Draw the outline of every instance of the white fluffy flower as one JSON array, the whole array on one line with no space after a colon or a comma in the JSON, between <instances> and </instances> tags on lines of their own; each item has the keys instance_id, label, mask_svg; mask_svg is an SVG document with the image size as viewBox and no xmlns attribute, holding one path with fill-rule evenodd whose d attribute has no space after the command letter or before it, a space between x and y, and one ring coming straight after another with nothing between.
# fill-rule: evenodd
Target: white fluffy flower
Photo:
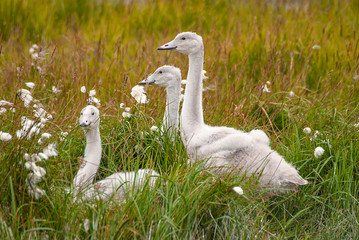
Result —
<instances>
[{"instance_id":1,"label":"white fluffy flower","mask_svg":"<svg viewBox=\"0 0 359 240\"><path fill-rule=\"evenodd\" d=\"M322 134L320 132L316 130L314 133L314 134L310 139L310 141L314 140L320 135Z\"/></svg>"},{"instance_id":2,"label":"white fluffy flower","mask_svg":"<svg viewBox=\"0 0 359 240\"><path fill-rule=\"evenodd\" d=\"M49 133L43 133L41 136L41 138L46 139L50 138L52 135Z\"/></svg>"},{"instance_id":3,"label":"white fluffy flower","mask_svg":"<svg viewBox=\"0 0 359 240\"><path fill-rule=\"evenodd\" d=\"M29 90L25 89L21 89L17 91L17 94L19 97L24 103L25 107L29 107L30 103L33 101L33 97L31 96L31 92Z\"/></svg>"},{"instance_id":4,"label":"white fluffy flower","mask_svg":"<svg viewBox=\"0 0 359 240\"><path fill-rule=\"evenodd\" d=\"M270 93L271 92L267 86L267 84L266 84L262 86L262 91L268 93Z\"/></svg>"},{"instance_id":5,"label":"white fluffy flower","mask_svg":"<svg viewBox=\"0 0 359 240\"><path fill-rule=\"evenodd\" d=\"M32 46L29 50L29 54L31 55L34 54L35 50ZM19 67L19 69L20 69L20 68Z\"/></svg>"},{"instance_id":6,"label":"white fluffy flower","mask_svg":"<svg viewBox=\"0 0 359 240\"><path fill-rule=\"evenodd\" d=\"M181 103L184 99L184 94L181 94L180 97L180 101Z\"/></svg>"},{"instance_id":7,"label":"white fluffy flower","mask_svg":"<svg viewBox=\"0 0 359 240\"><path fill-rule=\"evenodd\" d=\"M38 135L40 133L41 129L41 128L37 126L33 126L30 130L27 135L27 139L30 140L34 135Z\"/></svg>"},{"instance_id":8,"label":"white fluffy flower","mask_svg":"<svg viewBox=\"0 0 359 240\"><path fill-rule=\"evenodd\" d=\"M157 126L153 126L149 129L153 132L154 132L158 130L158 127Z\"/></svg>"},{"instance_id":9,"label":"white fluffy flower","mask_svg":"<svg viewBox=\"0 0 359 240\"><path fill-rule=\"evenodd\" d=\"M89 93L90 98L91 97L94 97L96 94L96 90L92 89L94 90L90 90Z\"/></svg>"},{"instance_id":10,"label":"white fluffy flower","mask_svg":"<svg viewBox=\"0 0 359 240\"><path fill-rule=\"evenodd\" d=\"M31 161L27 161L25 164L25 168L28 170L32 170L36 168L37 166L35 162Z\"/></svg>"},{"instance_id":11,"label":"white fluffy flower","mask_svg":"<svg viewBox=\"0 0 359 240\"><path fill-rule=\"evenodd\" d=\"M90 220L89 219L85 219L83 225L86 232L88 232L90 227Z\"/></svg>"},{"instance_id":12,"label":"white fluffy flower","mask_svg":"<svg viewBox=\"0 0 359 240\"><path fill-rule=\"evenodd\" d=\"M321 147L316 147L314 151L314 157L318 159L324 154L325 150Z\"/></svg>"},{"instance_id":13,"label":"white fluffy flower","mask_svg":"<svg viewBox=\"0 0 359 240\"><path fill-rule=\"evenodd\" d=\"M100 100L98 98L94 97L93 98L93 102L98 105L100 104Z\"/></svg>"},{"instance_id":14,"label":"white fluffy flower","mask_svg":"<svg viewBox=\"0 0 359 240\"><path fill-rule=\"evenodd\" d=\"M244 193L242 188L238 186L234 187L233 186L233 191L239 195L243 195Z\"/></svg>"},{"instance_id":15,"label":"white fluffy flower","mask_svg":"<svg viewBox=\"0 0 359 240\"><path fill-rule=\"evenodd\" d=\"M13 106L13 103L3 100L0 100L0 107L5 106Z\"/></svg>"},{"instance_id":16,"label":"white fluffy flower","mask_svg":"<svg viewBox=\"0 0 359 240\"><path fill-rule=\"evenodd\" d=\"M25 85L30 88L33 88L35 85L35 83L31 82L26 82Z\"/></svg>"},{"instance_id":17,"label":"white fluffy flower","mask_svg":"<svg viewBox=\"0 0 359 240\"><path fill-rule=\"evenodd\" d=\"M7 109L2 107L0 109L0 115L1 115L6 112L7 112Z\"/></svg>"},{"instance_id":18,"label":"white fluffy flower","mask_svg":"<svg viewBox=\"0 0 359 240\"><path fill-rule=\"evenodd\" d=\"M68 136L68 132L61 132L61 136L66 137Z\"/></svg>"},{"instance_id":19,"label":"white fluffy flower","mask_svg":"<svg viewBox=\"0 0 359 240\"><path fill-rule=\"evenodd\" d=\"M55 143L52 143L48 145L48 146L43 149L43 153L47 155L49 158L52 157L56 157L58 154L58 152L57 152Z\"/></svg>"},{"instance_id":20,"label":"white fluffy flower","mask_svg":"<svg viewBox=\"0 0 359 240\"><path fill-rule=\"evenodd\" d=\"M128 112L132 109L130 107L126 107L124 110L127 112Z\"/></svg>"},{"instance_id":21,"label":"white fluffy flower","mask_svg":"<svg viewBox=\"0 0 359 240\"><path fill-rule=\"evenodd\" d=\"M359 127L359 122L352 125L356 128Z\"/></svg>"},{"instance_id":22,"label":"white fluffy flower","mask_svg":"<svg viewBox=\"0 0 359 240\"><path fill-rule=\"evenodd\" d=\"M316 45L312 46L313 51L314 50L318 50L321 49L321 46L319 45Z\"/></svg>"},{"instance_id":23,"label":"white fluffy flower","mask_svg":"<svg viewBox=\"0 0 359 240\"><path fill-rule=\"evenodd\" d=\"M47 114L47 111L44 109L40 107L39 107L35 110L33 110L34 114L35 117L38 118L45 118Z\"/></svg>"},{"instance_id":24,"label":"white fluffy flower","mask_svg":"<svg viewBox=\"0 0 359 240\"><path fill-rule=\"evenodd\" d=\"M36 162L41 162L42 160L42 159L38 154L34 153L35 154L31 154L31 161Z\"/></svg>"},{"instance_id":25,"label":"white fluffy flower","mask_svg":"<svg viewBox=\"0 0 359 240\"><path fill-rule=\"evenodd\" d=\"M292 91L291 90L288 94L290 98L291 96L291 98L295 96L294 92Z\"/></svg>"},{"instance_id":26,"label":"white fluffy flower","mask_svg":"<svg viewBox=\"0 0 359 240\"><path fill-rule=\"evenodd\" d=\"M207 73L206 70L202 70L202 80L208 79L208 76L204 75Z\"/></svg>"},{"instance_id":27,"label":"white fluffy flower","mask_svg":"<svg viewBox=\"0 0 359 240\"><path fill-rule=\"evenodd\" d=\"M182 79L181 84L184 84L184 86L187 82L187 80L183 80Z\"/></svg>"},{"instance_id":28,"label":"white fluffy flower","mask_svg":"<svg viewBox=\"0 0 359 240\"><path fill-rule=\"evenodd\" d=\"M305 127L303 130L304 133L306 134L310 134L311 133L311 129L309 127Z\"/></svg>"},{"instance_id":29,"label":"white fluffy flower","mask_svg":"<svg viewBox=\"0 0 359 240\"><path fill-rule=\"evenodd\" d=\"M29 195L34 197L37 200L41 198L42 196L46 194L46 191L41 189L36 186L31 185L31 183L29 184L28 182L28 193Z\"/></svg>"},{"instance_id":30,"label":"white fluffy flower","mask_svg":"<svg viewBox=\"0 0 359 240\"><path fill-rule=\"evenodd\" d=\"M122 115L124 118L129 118L133 115L127 112L123 112Z\"/></svg>"},{"instance_id":31,"label":"white fluffy flower","mask_svg":"<svg viewBox=\"0 0 359 240\"><path fill-rule=\"evenodd\" d=\"M39 66L36 67L36 68L40 75L44 74L43 73L43 71L41 67Z\"/></svg>"},{"instance_id":32,"label":"white fluffy flower","mask_svg":"<svg viewBox=\"0 0 359 240\"><path fill-rule=\"evenodd\" d=\"M34 174L38 177L40 177L40 178L45 176L46 174L46 170L42 167L36 165L32 170Z\"/></svg>"},{"instance_id":33,"label":"white fluffy flower","mask_svg":"<svg viewBox=\"0 0 359 240\"><path fill-rule=\"evenodd\" d=\"M61 90L54 86L52 86L52 90L56 95L56 93L60 93L61 91Z\"/></svg>"},{"instance_id":34,"label":"white fluffy flower","mask_svg":"<svg viewBox=\"0 0 359 240\"><path fill-rule=\"evenodd\" d=\"M27 181L32 185L34 185L42 181L42 177L40 177L37 175L33 173L29 173L27 177Z\"/></svg>"},{"instance_id":35,"label":"white fluffy flower","mask_svg":"<svg viewBox=\"0 0 359 240\"><path fill-rule=\"evenodd\" d=\"M0 131L0 140L3 141L10 141L12 139L12 135L8 133Z\"/></svg>"},{"instance_id":36,"label":"white fluffy flower","mask_svg":"<svg viewBox=\"0 0 359 240\"><path fill-rule=\"evenodd\" d=\"M48 158L48 156L46 154L42 153L38 153L38 156L44 160L47 160Z\"/></svg>"},{"instance_id":37,"label":"white fluffy flower","mask_svg":"<svg viewBox=\"0 0 359 240\"><path fill-rule=\"evenodd\" d=\"M48 119L46 120L50 120L54 118L53 117L52 115L48 113L46 117ZM53 111L53 113L54 113L54 112Z\"/></svg>"},{"instance_id":38,"label":"white fluffy flower","mask_svg":"<svg viewBox=\"0 0 359 240\"><path fill-rule=\"evenodd\" d=\"M24 138L26 135L27 131L23 129L19 129L21 130L17 130L16 133L17 138L20 139Z\"/></svg>"},{"instance_id":39,"label":"white fluffy flower","mask_svg":"<svg viewBox=\"0 0 359 240\"><path fill-rule=\"evenodd\" d=\"M34 44L30 47L36 50L40 49L39 48L37 44Z\"/></svg>"},{"instance_id":40,"label":"white fluffy flower","mask_svg":"<svg viewBox=\"0 0 359 240\"><path fill-rule=\"evenodd\" d=\"M80 90L82 93L86 93L86 87L84 86L82 86Z\"/></svg>"},{"instance_id":41,"label":"white fluffy flower","mask_svg":"<svg viewBox=\"0 0 359 240\"><path fill-rule=\"evenodd\" d=\"M35 60L39 59L39 54L35 52L36 53L31 54L32 59Z\"/></svg>"},{"instance_id":42,"label":"white fluffy flower","mask_svg":"<svg viewBox=\"0 0 359 240\"><path fill-rule=\"evenodd\" d=\"M45 125L48 120L51 119L52 119L52 115L50 113L49 115L48 113L47 118L43 118L41 117L40 119L40 123L44 125Z\"/></svg>"},{"instance_id":43,"label":"white fluffy flower","mask_svg":"<svg viewBox=\"0 0 359 240\"><path fill-rule=\"evenodd\" d=\"M29 161L31 158L29 154L27 153L24 154L24 159L27 161Z\"/></svg>"},{"instance_id":44,"label":"white fluffy flower","mask_svg":"<svg viewBox=\"0 0 359 240\"><path fill-rule=\"evenodd\" d=\"M34 124L35 122L33 120L29 119L25 116L22 116L21 119L21 124L25 130L27 130L31 128Z\"/></svg>"},{"instance_id":45,"label":"white fluffy flower","mask_svg":"<svg viewBox=\"0 0 359 240\"><path fill-rule=\"evenodd\" d=\"M64 141L68 134L68 132L61 132L60 136L61 134L60 138L60 141Z\"/></svg>"},{"instance_id":46,"label":"white fluffy flower","mask_svg":"<svg viewBox=\"0 0 359 240\"><path fill-rule=\"evenodd\" d=\"M149 101L147 101L147 96L145 95L145 91L143 86L141 86L137 85L133 87L131 91L131 96L134 97L137 102L141 104L145 104Z\"/></svg>"},{"instance_id":47,"label":"white fluffy flower","mask_svg":"<svg viewBox=\"0 0 359 240\"><path fill-rule=\"evenodd\" d=\"M125 104L124 103L120 103L120 107L121 109L125 107Z\"/></svg>"}]
</instances>

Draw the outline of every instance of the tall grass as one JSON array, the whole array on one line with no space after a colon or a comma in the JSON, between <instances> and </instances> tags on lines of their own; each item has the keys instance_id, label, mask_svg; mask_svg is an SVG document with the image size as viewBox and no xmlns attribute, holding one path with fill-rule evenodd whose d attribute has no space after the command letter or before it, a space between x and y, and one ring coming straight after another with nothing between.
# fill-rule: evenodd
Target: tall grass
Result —
<instances>
[{"instance_id":1,"label":"tall grass","mask_svg":"<svg viewBox=\"0 0 359 240\"><path fill-rule=\"evenodd\" d=\"M287 1L137 1L129 3L118 1L44 1L2 0L0 4L0 98L15 103L16 111L0 114L1 130L13 134L11 142L0 142L0 223L0 235L1 239L44 238L90 239L94 238L135 239L284 239L357 239L359 226L358 133L354 124L358 122L358 110L359 37L359 6L355 0ZM188 166L185 149L179 137L173 141L149 130L151 126L160 124L165 106L164 90L153 87L146 88L151 102L139 106L130 96L131 88L155 69L163 64L172 64L182 69L182 77L187 76L187 58L175 52L157 52L155 48L170 40L180 31L194 31L203 36L205 47L205 68L209 77L203 84L214 88L204 93L204 117L208 124L230 126L245 130L260 128L267 132L275 149L298 168L301 175L310 181L310 185L300 188L297 192L276 196L256 185L255 180L241 177L218 176L203 169L202 165ZM97 180L116 172L151 166L162 175L153 189L146 188L127 199L124 203L111 202L77 203L63 190L69 187L78 168L85 145L85 138L77 123L80 111L86 104L87 95L79 92L82 85L96 90L101 103L101 133L104 152ZM52 140L57 140L62 130L70 133L64 142L58 141L59 156L41 164L48 172L40 186L48 193L37 201L28 195L25 182L28 171L24 168L23 153L38 151L37 137L31 140L17 139L14 132L21 127L21 116L32 116L32 109L26 108L16 95L17 89L26 88L24 82L34 82L33 96L41 101L55 118L43 129L53 134ZM33 43L38 44L47 55L35 64L28 52ZM123 119L120 102L130 107L134 117ZM322 133L315 140L301 130L307 126ZM325 153L321 159L314 158L313 151L318 146L325 148ZM239 196L230 190L239 184L244 190L244 196ZM271 93L262 92L262 87L268 80ZM87 232L83 225L85 219L90 219L90 228ZM53 85L63 91L57 94L51 91ZM43 74L36 70L36 66L42 67ZM150 132L143 139L141 132Z\"/></svg>"}]
</instances>

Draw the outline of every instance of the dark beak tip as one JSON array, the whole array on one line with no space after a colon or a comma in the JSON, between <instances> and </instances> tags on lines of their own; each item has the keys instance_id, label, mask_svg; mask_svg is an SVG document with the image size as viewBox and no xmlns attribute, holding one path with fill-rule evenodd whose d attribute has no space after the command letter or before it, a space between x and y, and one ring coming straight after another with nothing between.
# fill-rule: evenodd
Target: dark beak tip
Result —
<instances>
[{"instance_id":1,"label":"dark beak tip","mask_svg":"<svg viewBox=\"0 0 359 240\"><path fill-rule=\"evenodd\" d=\"M165 47L161 46L156 49L158 50L173 50L177 48L177 46L171 47Z\"/></svg>"},{"instance_id":2,"label":"dark beak tip","mask_svg":"<svg viewBox=\"0 0 359 240\"><path fill-rule=\"evenodd\" d=\"M83 123L82 124L81 122L80 127L84 127L89 126L87 124Z\"/></svg>"}]
</instances>

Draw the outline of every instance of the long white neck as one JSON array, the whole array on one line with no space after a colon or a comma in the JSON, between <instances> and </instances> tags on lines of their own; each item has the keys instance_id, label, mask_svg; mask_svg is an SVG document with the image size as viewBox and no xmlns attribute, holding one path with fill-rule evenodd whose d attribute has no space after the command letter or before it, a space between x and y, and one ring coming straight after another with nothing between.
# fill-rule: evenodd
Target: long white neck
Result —
<instances>
[{"instance_id":1,"label":"long white neck","mask_svg":"<svg viewBox=\"0 0 359 240\"><path fill-rule=\"evenodd\" d=\"M194 130L200 126L204 125L203 115L202 100L202 93L203 83L202 79L203 63L203 55L204 57L203 46L201 51L189 55L189 68L187 77L187 81L185 90L184 99L181 115L181 128L185 135L189 136Z\"/></svg>"},{"instance_id":2,"label":"long white neck","mask_svg":"<svg viewBox=\"0 0 359 240\"><path fill-rule=\"evenodd\" d=\"M166 88L167 95L166 102L166 107L164 115L163 123L164 127L170 131L172 133L173 133L178 129L179 117L179 107L180 103L181 85L181 80L177 78L176 83L179 83L178 84Z\"/></svg>"},{"instance_id":3,"label":"long white neck","mask_svg":"<svg viewBox=\"0 0 359 240\"><path fill-rule=\"evenodd\" d=\"M102 149L99 128L97 128L88 130L86 133L86 140L87 144L85 150L84 158L79 170L74 179L74 186L77 187L87 186L87 185L92 183L95 176L98 170L101 160Z\"/></svg>"}]
</instances>

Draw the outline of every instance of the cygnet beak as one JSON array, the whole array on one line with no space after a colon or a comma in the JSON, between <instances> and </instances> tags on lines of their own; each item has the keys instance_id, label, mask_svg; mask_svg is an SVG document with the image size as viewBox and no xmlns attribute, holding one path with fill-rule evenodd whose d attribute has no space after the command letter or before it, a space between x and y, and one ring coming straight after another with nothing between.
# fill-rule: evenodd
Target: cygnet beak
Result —
<instances>
[{"instance_id":1,"label":"cygnet beak","mask_svg":"<svg viewBox=\"0 0 359 240\"><path fill-rule=\"evenodd\" d=\"M177 47L173 42L173 41L170 42L165 44L157 48L157 50L173 50L177 48Z\"/></svg>"},{"instance_id":2,"label":"cygnet beak","mask_svg":"<svg viewBox=\"0 0 359 240\"><path fill-rule=\"evenodd\" d=\"M82 122L81 124L80 122L80 127L86 127L90 125L84 122Z\"/></svg>"},{"instance_id":3,"label":"cygnet beak","mask_svg":"<svg viewBox=\"0 0 359 240\"><path fill-rule=\"evenodd\" d=\"M151 79L144 79L146 80L143 80L137 84L140 85L144 85L149 84L150 85L155 84L155 80Z\"/></svg>"}]
</instances>

